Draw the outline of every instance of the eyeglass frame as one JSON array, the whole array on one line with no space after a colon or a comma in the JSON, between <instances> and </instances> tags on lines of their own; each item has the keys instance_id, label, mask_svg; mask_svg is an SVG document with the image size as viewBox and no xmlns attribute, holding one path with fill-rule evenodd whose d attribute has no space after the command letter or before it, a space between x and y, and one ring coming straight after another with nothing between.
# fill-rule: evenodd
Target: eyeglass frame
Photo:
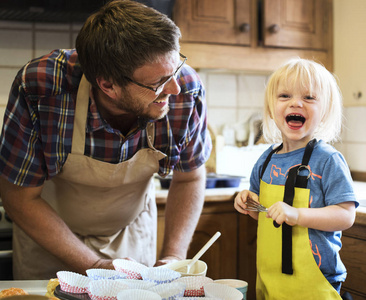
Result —
<instances>
[{"instance_id":1,"label":"eyeglass frame","mask_svg":"<svg viewBox=\"0 0 366 300\"><path fill-rule=\"evenodd\" d=\"M187 60L188 58L182 54L180 52L179 54L182 59L183 57L183 61L178 67L173 74L174 75L169 76L165 81L160 84L155 88L140 83L126 76L124 76L127 80L139 86L150 90L156 92L154 93L158 94L162 91L162 87L167 83L175 76L176 76L179 71L180 71ZM161 89L160 92L159 91L158 93L159 89Z\"/></svg>"}]
</instances>

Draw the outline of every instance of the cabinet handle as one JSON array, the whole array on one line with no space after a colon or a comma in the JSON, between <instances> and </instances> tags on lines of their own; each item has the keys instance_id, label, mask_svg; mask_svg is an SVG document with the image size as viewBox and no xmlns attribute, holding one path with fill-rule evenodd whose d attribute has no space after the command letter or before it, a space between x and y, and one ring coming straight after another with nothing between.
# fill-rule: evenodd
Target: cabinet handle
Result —
<instances>
[{"instance_id":1,"label":"cabinet handle","mask_svg":"<svg viewBox=\"0 0 366 300\"><path fill-rule=\"evenodd\" d=\"M244 23L239 26L239 31L243 33L246 33L250 31L250 24L246 23Z\"/></svg>"},{"instance_id":2,"label":"cabinet handle","mask_svg":"<svg viewBox=\"0 0 366 300\"><path fill-rule=\"evenodd\" d=\"M280 28L280 26L276 24L272 24L274 25L269 26L268 31L273 34L279 32Z\"/></svg>"}]
</instances>

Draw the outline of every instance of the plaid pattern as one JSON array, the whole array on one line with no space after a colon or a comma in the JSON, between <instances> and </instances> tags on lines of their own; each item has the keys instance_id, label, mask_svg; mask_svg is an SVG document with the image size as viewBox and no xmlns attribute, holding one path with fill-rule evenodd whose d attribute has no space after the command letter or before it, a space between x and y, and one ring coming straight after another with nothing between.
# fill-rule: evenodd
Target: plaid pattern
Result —
<instances>
[{"instance_id":1,"label":"plaid pattern","mask_svg":"<svg viewBox=\"0 0 366 300\"><path fill-rule=\"evenodd\" d=\"M74 109L78 86L82 76L82 72L79 65L76 50L56 50L47 55L33 60L19 71L12 85L4 118L3 128L0 139L0 174L13 183L22 186L38 186L60 172L71 150L71 145L74 116ZM174 169L184 172L192 170L204 164L210 155L211 147L211 141L207 128L207 113L204 88L198 76L192 68L185 66L178 79L182 91L179 95L170 97L170 111L164 118L155 122L155 138L154 147L167 155L165 159L159 161L160 166L158 174L164 176ZM118 163L130 159L139 149L147 147L146 133L145 129L136 128L125 137L118 131L113 130L100 116L94 103L91 98L88 114L86 133L85 155L109 163Z\"/></svg>"}]
</instances>

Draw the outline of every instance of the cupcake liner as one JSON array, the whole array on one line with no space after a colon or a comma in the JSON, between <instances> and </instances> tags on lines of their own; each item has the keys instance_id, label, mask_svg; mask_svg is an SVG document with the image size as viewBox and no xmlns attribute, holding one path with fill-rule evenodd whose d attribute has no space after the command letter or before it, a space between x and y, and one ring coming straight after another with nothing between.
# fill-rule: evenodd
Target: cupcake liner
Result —
<instances>
[{"instance_id":1,"label":"cupcake liner","mask_svg":"<svg viewBox=\"0 0 366 300\"><path fill-rule=\"evenodd\" d=\"M127 300L125 299L134 300L147 300L145 299L152 300L160 300L162 299L161 296L154 292L146 290L136 289L127 289L129 290L124 290L118 293L117 298L117 300Z\"/></svg>"},{"instance_id":2,"label":"cupcake liner","mask_svg":"<svg viewBox=\"0 0 366 300\"><path fill-rule=\"evenodd\" d=\"M223 298L219 298L205 297L178 297L174 299L177 300L203 300L207 299L212 300L223 300Z\"/></svg>"},{"instance_id":3,"label":"cupcake liner","mask_svg":"<svg viewBox=\"0 0 366 300\"><path fill-rule=\"evenodd\" d=\"M216 283L209 283L204 285L204 290L206 298L207 297L214 297L221 298L225 300L241 300L243 299L243 295L241 292L234 288L227 285Z\"/></svg>"},{"instance_id":4,"label":"cupcake liner","mask_svg":"<svg viewBox=\"0 0 366 300\"><path fill-rule=\"evenodd\" d=\"M158 294L162 297L162 300L174 300L178 297L183 297L185 289L185 284L180 282L172 282L170 283L160 284L153 287L149 289L149 290L154 292Z\"/></svg>"},{"instance_id":5,"label":"cupcake liner","mask_svg":"<svg viewBox=\"0 0 366 300\"><path fill-rule=\"evenodd\" d=\"M91 280L88 286L88 292L87 290L89 297L93 300L117 300L117 294L121 291L129 288L129 286L123 282L116 280L100 279L102 280Z\"/></svg>"},{"instance_id":6,"label":"cupcake liner","mask_svg":"<svg viewBox=\"0 0 366 300\"><path fill-rule=\"evenodd\" d=\"M204 290L203 286L208 283L212 283L213 281L211 278L202 276L189 276L185 277L182 277L176 280L176 282L181 282L186 284L186 286L184 296L187 297L195 297L204 296Z\"/></svg>"},{"instance_id":7,"label":"cupcake liner","mask_svg":"<svg viewBox=\"0 0 366 300\"><path fill-rule=\"evenodd\" d=\"M156 285L154 284L156 283L147 281L135 279L120 279L122 280L117 280L124 283L128 285L130 289L136 289L147 290L152 287Z\"/></svg>"},{"instance_id":8,"label":"cupcake liner","mask_svg":"<svg viewBox=\"0 0 366 300\"><path fill-rule=\"evenodd\" d=\"M90 280L91 279L86 276L76 273L68 271L60 271L56 273L58 280L59 278L60 286L61 290L70 293L85 293L87 292L87 288L90 281Z\"/></svg>"},{"instance_id":9,"label":"cupcake liner","mask_svg":"<svg viewBox=\"0 0 366 300\"><path fill-rule=\"evenodd\" d=\"M118 272L121 272L127 274L127 279L142 279L141 272L142 272L147 269L148 269L148 267L142 264L137 262L124 259L116 259L112 261L115 268Z\"/></svg>"},{"instance_id":10,"label":"cupcake liner","mask_svg":"<svg viewBox=\"0 0 366 300\"><path fill-rule=\"evenodd\" d=\"M93 280L108 279L112 280L119 279L123 279L127 277L128 276L124 273L116 271L118 270L102 269L87 269L86 272L88 277Z\"/></svg>"},{"instance_id":11,"label":"cupcake liner","mask_svg":"<svg viewBox=\"0 0 366 300\"><path fill-rule=\"evenodd\" d=\"M180 273L170 269L166 268L157 268L152 267L145 270L141 273L143 280L153 282L156 284L160 284L169 283L181 277Z\"/></svg>"}]
</instances>

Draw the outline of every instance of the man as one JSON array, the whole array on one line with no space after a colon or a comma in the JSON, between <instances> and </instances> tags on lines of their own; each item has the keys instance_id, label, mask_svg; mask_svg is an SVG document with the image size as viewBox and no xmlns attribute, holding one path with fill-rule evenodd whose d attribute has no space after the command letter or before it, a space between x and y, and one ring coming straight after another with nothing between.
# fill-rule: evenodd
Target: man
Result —
<instances>
[{"instance_id":1,"label":"man","mask_svg":"<svg viewBox=\"0 0 366 300\"><path fill-rule=\"evenodd\" d=\"M179 53L180 31L168 17L137 2L120 0L109 3L87 19L76 40L76 50L56 50L47 55L31 61L20 70L13 83L5 115L0 151L1 194L4 206L14 223L13 261L14 279L49 279L59 270L70 270L84 274L89 268L113 268L112 260L116 258L132 259L149 266L164 264L185 258L188 247L203 206L205 183L205 162L210 155L211 141L206 127L207 115L203 86L193 69L185 65L186 57ZM156 262L156 210L153 174L168 175L173 170L173 177L166 205L165 235L160 259Z\"/></svg>"}]
</instances>

